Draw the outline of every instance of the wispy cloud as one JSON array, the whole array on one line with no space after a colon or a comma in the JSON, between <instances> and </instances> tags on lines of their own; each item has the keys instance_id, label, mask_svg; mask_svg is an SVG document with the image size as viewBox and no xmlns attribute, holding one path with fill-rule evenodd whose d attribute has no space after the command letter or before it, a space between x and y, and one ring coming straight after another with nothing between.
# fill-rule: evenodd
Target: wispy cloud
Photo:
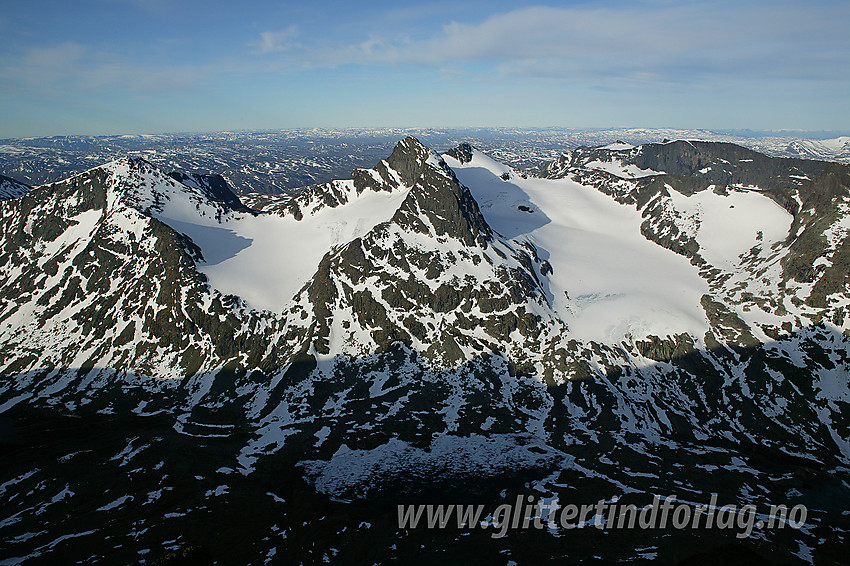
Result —
<instances>
[{"instance_id":1,"label":"wispy cloud","mask_svg":"<svg viewBox=\"0 0 850 566\"><path fill-rule=\"evenodd\" d=\"M8 56L0 66L0 89L7 92L47 96L61 96L69 92L94 91L108 89L119 91L146 92L186 90L206 80L211 74L210 66L172 65L144 65L108 54L94 51L79 43L64 43L59 45L27 49L15 56Z\"/></svg>"},{"instance_id":2,"label":"wispy cloud","mask_svg":"<svg viewBox=\"0 0 850 566\"><path fill-rule=\"evenodd\" d=\"M533 7L492 15L476 23L451 22L429 34L414 37L372 35L360 41L331 47L315 44L301 45L298 53L302 63L309 66L413 64L441 69L472 65L483 66L506 76L541 77L604 84L617 80L685 83L726 77L738 79L755 78L847 80L850 67L850 39L844 28L850 19L850 3L801 4L786 2L698 2L683 3L645 2L618 9L585 7L562 8ZM281 40L269 36L267 53L280 43L291 48L284 33Z\"/></svg>"},{"instance_id":3,"label":"wispy cloud","mask_svg":"<svg viewBox=\"0 0 850 566\"><path fill-rule=\"evenodd\" d=\"M297 26L292 25L281 31L265 31L260 34L261 41L257 45L259 49L259 53L263 54L284 51L288 50L295 46L293 40L299 33Z\"/></svg>"},{"instance_id":4,"label":"wispy cloud","mask_svg":"<svg viewBox=\"0 0 850 566\"><path fill-rule=\"evenodd\" d=\"M836 127L846 122L850 85L850 2L844 0L630 0L582 1L498 11L480 0L461 6L446 0L431 0L392 9L369 3L328 12L329 0L295 8L265 5L201 11L175 0L113 0L97 10L68 7L64 16L45 20L33 3L22 3L0 19L9 38L0 49L0 93L7 122L12 117L24 132L52 109L65 107L70 99L108 114L116 109L167 114L177 123L200 123L205 119L242 123L248 115L258 124L277 111L283 124L309 120L373 123L432 119L444 124L449 114L456 123L498 123L506 118L534 123L650 122L758 127ZM476 103L449 110L441 101L450 96L464 96ZM126 28L115 24L135 19L139 25ZM225 24L230 34L210 33Z\"/></svg>"}]
</instances>

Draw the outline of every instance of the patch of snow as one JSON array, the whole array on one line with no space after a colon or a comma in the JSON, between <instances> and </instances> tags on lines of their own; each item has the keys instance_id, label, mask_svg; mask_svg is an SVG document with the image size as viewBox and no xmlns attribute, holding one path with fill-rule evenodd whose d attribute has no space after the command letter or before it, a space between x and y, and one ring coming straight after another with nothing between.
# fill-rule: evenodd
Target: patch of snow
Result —
<instances>
[{"instance_id":1,"label":"patch of snow","mask_svg":"<svg viewBox=\"0 0 850 566\"><path fill-rule=\"evenodd\" d=\"M537 437L517 435L466 436L441 435L435 437L428 449L420 449L396 438L371 450L353 450L343 444L329 461L314 460L300 462L306 477L319 491L339 500L365 497L372 491L385 487L385 483L400 479L419 482L431 477L439 470L445 480L447 471L453 476L462 477L470 475L480 478L514 472L523 469L557 466L562 468L572 462L572 457L546 445Z\"/></svg>"},{"instance_id":2,"label":"patch of snow","mask_svg":"<svg viewBox=\"0 0 850 566\"><path fill-rule=\"evenodd\" d=\"M621 151L625 151L630 150L635 148L635 146L627 143L621 142L615 142L600 148L604 150Z\"/></svg>"},{"instance_id":3,"label":"patch of snow","mask_svg":"<svg viewBox=\"0 0 850 566\"><path fill-rule=\"evenodd\" d=\"M694 221L695 237L700 245L700 253L705 260L718 267L728 268L739 264L739 256L758 244L767 249L774 243L785 239L794 217L770 198L753 191L733 191L725 196L706 190L686 196L673 189L668 189L676 210ZM756 239L761 231L761 240Z\"/></svg>"},{"instance_id":4,"label":"patch of snow","mask_svg":"<svg viewBox=\"0 0 850 566\"><path fill-rule=\"evenodd\" d=\"M639 178L657 175L662 175L665 173L648 169L641 169L633 164L625 164L616 159L609 162L594 160L584 166L589 169L593 169L607 172L621 178Z\"/></svg>"},{"instance_id":5,"label":"patch of snow","mask_svg":"<svg viewBox=\"0 0 850 566\"><path fill-rule=\"evenodd\" d=\"M97 509L97 511L105 511L116 508L122 505L128 501L132 501L133 497L130 495L125 495L115 500L110 503L103 506Z\"/></svg>"}]
</instances>

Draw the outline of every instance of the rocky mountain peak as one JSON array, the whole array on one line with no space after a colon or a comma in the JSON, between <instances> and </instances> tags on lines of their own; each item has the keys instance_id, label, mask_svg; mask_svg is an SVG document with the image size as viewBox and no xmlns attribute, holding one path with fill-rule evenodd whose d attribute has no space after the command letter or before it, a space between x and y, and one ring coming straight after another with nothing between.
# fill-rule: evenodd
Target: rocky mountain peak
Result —
<instances>
[{"instance_id":1,"label":"rocky mountain peak","mask_svg":"<svg viewBox=\"0 0 850 566\"><path fill-rule=\"evenodd\" d=\"M393 165L402 161L423 161L429 154L429 149L414 136L409 136L399 141L394 148L392 153L388 159L388 162Z\"/></svg>"},{"instance_id":2,"label":"rocky mountain peak","mask_svg":"<svg viewBox=\"0 0 850 566\"><path fill-rule=\"evenodd\" d=\"M413 231L434 236L447 236L461 241L466 245L485 246L492 237L492 230L481 213L477 203L467 188L461 184L442 158L432 151L426 148L413 138L408 138L400 143L388 161L402 177L407 176L406 182L411 183L412 187L405 200L394 216L393 222ZM414 151L417 155L418 172L409 166L415 163L408 158L403 161L398 160L400 155L410 156Z\"/></svg>"},{"instance_id":3,"label":"rocky mountain peak","mask_svg":"<svg viewBox=\"0 0 850 566\"><path fill-rule=\"evenodd\" d=\"M423 181L423 176L432 176L436 173L445 177L453 178L454 174L437 153L423 145L419 140L411 135L396 144L395 148L389 157L380 161L373 169L355 169L352 173L351 178L358 194L365 190L382 191L392 191L401 187L410 188Z\"/></svg>"},{"instance_id":4,"label":"rocky mountain peak","mask_svg":"<svg viewBox=\"0 0 850 566\"><path fill-rule=\"evenodd\" d=\"M112 172L119 172L125 169L125 168L130 171L135 171L154 168L156 167L142 157L129 155L130 156L123 156L107 163L96 169L101 169Z\"/></svg>"},{"instance_id":5,"label":"rocky mountain peak","mask_svg":"<svg viewBox=\"0 0 850 566\"><path fill-rule=\"evenodd\" d=\"M451 170L437 153L422 144L419 140L411 135L397 143L392 153L386 161L389 167L397 173L405 185L413 186L422 180L424 176L437 170L444 176L452 177L454 176Z\"/></svg>"}]
</instances>

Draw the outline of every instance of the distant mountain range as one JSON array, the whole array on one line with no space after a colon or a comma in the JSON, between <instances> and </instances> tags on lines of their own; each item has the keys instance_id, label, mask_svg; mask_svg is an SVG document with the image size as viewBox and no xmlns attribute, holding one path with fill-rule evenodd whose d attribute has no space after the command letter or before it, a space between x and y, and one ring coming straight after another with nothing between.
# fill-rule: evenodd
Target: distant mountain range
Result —
<instances>
[{"instance_id":1,"label":"distant mountain range","mask_svg":"<svg viewBox=\"0 0 850 566\"><path fill-rule=\"evenodd\" d=\"M613 562L656 558L669 564L696 564L712 551L729 563L840 563L850 532L848 470L850 459L850 165L768 155L728 142L680 140L634 145L625 141L568 150L535 168L517 169L465 142L442 154L407 136L371 168L356 168L347 179L308 185L280 194L236 194L224 175L170 172L141 157L121 157L56 182L14 190L0 204L0 435L4 463L0 469L0 563L46 563L51 561L260 564L279 553L296 562L416 562L441 551L450 563L468 559L588 561L601 554ZM497 541L482 532L405 530L395 525L395 503L493 501L527 494L584 504L614 497L645 506L656 493L702 503L713 492L724 502L759 505L803 503L810 509L805 529L766 531L742 541L729 531L519 531ZM839 142L810 142L793 151L847 151Z\"/></svg>"},{"instance_id":2,"label":"distant mountain range","mask_svg":"<svg viewBox=\"0 0 850 566\"><path fill-rule=\"evenodd\" d=\"M472 143L499 161L517 170L526 170L547 164L564 151L584 146L602 146L618 140L633 144L658 143L666 139L681 139L732 142L775 157L795 157L850 162L850 137L824 138L825 133L758 132L667 129L583 129L539 128L413 129L386 128L337 130L319 129L185 134L98 136L67 136L0 140L0 173L32 185L56 182L106 162L125 156L142 157L163 170L178 170L190 173L221 174L237 194L260 193L282 193L310 184L348 177L353 168L369 167L390 153L398 139L412 134L431 147L452 147L464 142Z\"/></svg>"}]
</instances>

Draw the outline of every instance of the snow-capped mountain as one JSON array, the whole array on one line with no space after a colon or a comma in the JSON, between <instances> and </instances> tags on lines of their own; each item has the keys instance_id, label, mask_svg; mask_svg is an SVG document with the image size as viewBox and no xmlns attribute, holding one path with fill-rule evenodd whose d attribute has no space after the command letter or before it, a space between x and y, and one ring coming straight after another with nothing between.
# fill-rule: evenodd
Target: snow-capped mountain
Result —
<instances>
[{"instance_id":1,"label":"snow-capped mountain","mask_svg":"<svg viewBox=\"0 0 850 566\"><path fill-rule=\"evenodd\" d=\"M125 157L0 203L0 412L29 427L44 414L70 413L93 427L115 420L100 445L61 431L62 445L41 444L34 464L17 460L1 478L0 499L9 513L0 519L0 535L15 556L37 559L57 553L95 561L117 553L126 562L204 547L223 563L239 563L226 541L181 529L188 517L229 510L208 520L232 528L231 516L251 515L251 529L235 528L258 562L281 544L304 562L346 547L340 562L360 555L371 529L381 541L380 560L414 556L422 544L462 549L460 530L435 542L418 532L393 532L381 503L526 492L569 500L685 493L695 501L709 489L730 500L762 505L802 500L811 508L807 530L763 533L747 549L768 560L805 560L815 546L824 560L839 556L850 525L821 495L848 500L850 369L850 281L850 168L811 160L772 158L732 144L686 141L636 146L620 143L566 152L536 175L521 173L465 143L441 155L409 136L372 169L356 169L349 179L309 186L287 195L234 195L222 177L165 173L145 160ZM650 551L626 544L615 551L623 561L658 552L673 564L693 556L692 533L641 533ZM520 556L529 539L517 534L488 547L496 555ZM695 534L709 547L737 542L728 532ZM559 535L543 532L532 541L555 556ZM56 518L56 528L39 532L32 506ZM347 518L326 522L324 512L304 511L319 500ZM101 465L107 487L91 485L84 470ZM322 549L296 542L311 529L321 533ZM198 456L182 464L167 455L176 449ZM82 499L91 510L82 516L72 511ZM92 534L114 542L91 546ZM593 557L592 543L575 556Z\"/></svg>"}]
</instances>

